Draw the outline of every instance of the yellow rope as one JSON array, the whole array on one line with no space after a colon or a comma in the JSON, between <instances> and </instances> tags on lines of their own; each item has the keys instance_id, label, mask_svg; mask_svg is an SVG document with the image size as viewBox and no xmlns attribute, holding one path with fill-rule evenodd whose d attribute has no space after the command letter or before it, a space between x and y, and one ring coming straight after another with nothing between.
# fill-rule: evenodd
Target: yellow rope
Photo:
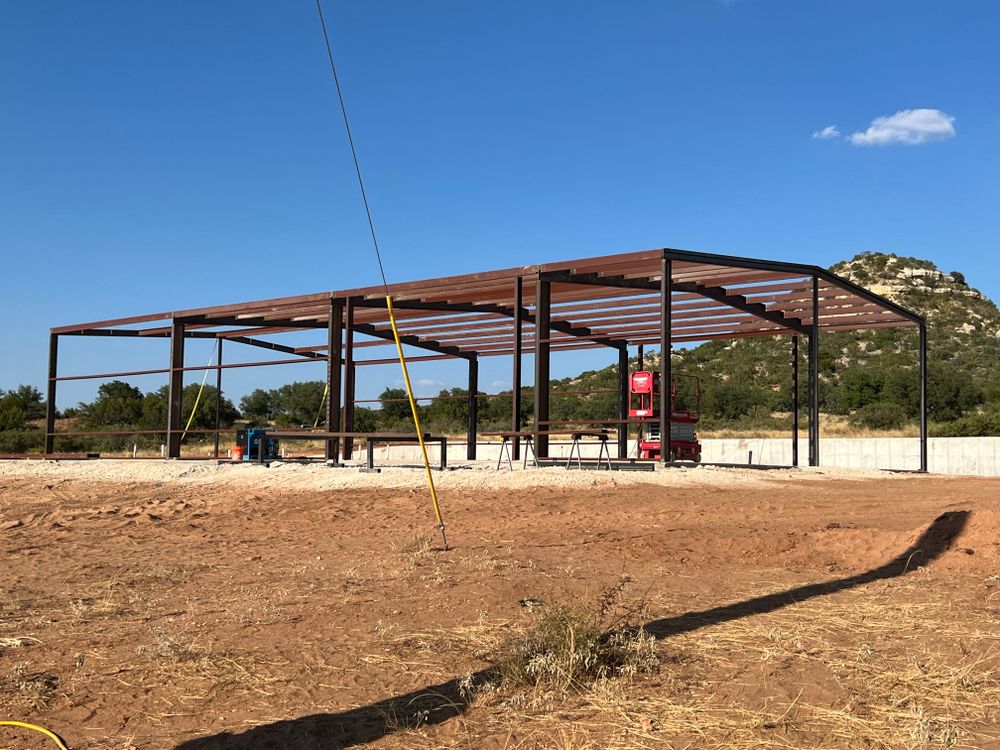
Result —
<instances>
[{"instance_id":1,"label":"yellow rope","mask_svg":"<svg viewBox=\"0 0 1000 750\"><path fill-rule=\"evenodd\" d=\"M183 440L191 426L193 421L205 387L210 370L206 368L203 378L195 403L183 432L182 431L181 440ZM216 339L216 344L213 348L212 355L208 364L210 367L215 358L215 353L218 346L218 339Z\"/></svg>"},{"instance_id":2,"label":"yellow rope","mask_svg":"<svg viewBox=\"0 0 1000 750\"><path fill-rule=\"evenodd\" d=\"M25 722L4 720L0 722L0 726L5 726L16 727L33 731L43 734L50 739L62 750L69 750L57 735L46 728Z\"/></svg>"},{"instance_id":3,"label":"yellow rope","mask_svg":"<svg viewBox=\"0 0 1000 750\"><path fill-rule=\"evenodd\" d=\"M329 392L329 382L325 386L324 391L318 411L312 427L316 429L322 415L326 399ZM328 424L328 431L332 431L332 430Z\"/></svg>"},{"instance_id":4,"label":"yellow rope","mask_svg":"<svg viewBox=\"0 0 1000 750\"><path fill-rule=\"evenodd\" d=\"M405 383L410 406L421 450L435 515L446 551L448 546L445 530L445 525L442 517L425 444L417 407L408 373L406 362L395 318L391 296L386 294L387 307ZM446 446L441 449L446 450Z\"/></svg>"}]
</instances>

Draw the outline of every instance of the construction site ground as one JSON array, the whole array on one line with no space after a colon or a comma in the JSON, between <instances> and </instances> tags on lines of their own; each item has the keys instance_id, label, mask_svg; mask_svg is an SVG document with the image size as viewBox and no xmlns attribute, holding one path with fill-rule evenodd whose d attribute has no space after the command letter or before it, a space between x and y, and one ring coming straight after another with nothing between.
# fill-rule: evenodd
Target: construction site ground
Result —
<instances>
[{"instance_id":1,"label":"construction site ground","mask_svg":"<svg viewBox=\"0 0 1000 750\"><path fill-rule=\"evenodd\" d=\"M377 475L316 465L218 466L207 462L105 461L0 461L0 716L52 727L76 749L422 748L1000 748L1000 480L825 469L765 471L700 468L634 473L553 469L497 472L483 465L436 474L452 549L442 551L422 471L390 468ZM595 608L603 590L618 585L653 638L659 668L570 690L507 687L489 682L490 666L552 607ZM0 748L45 748L43 737L0 727Z\"/></svg>"}]
</instances>

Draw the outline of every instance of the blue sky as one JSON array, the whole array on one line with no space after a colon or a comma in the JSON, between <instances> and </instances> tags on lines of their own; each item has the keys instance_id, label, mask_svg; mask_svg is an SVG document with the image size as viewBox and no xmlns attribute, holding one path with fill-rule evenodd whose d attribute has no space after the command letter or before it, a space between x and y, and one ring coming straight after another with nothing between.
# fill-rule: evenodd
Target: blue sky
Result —
<instances>
[{"instance_id":1,"label":"blue sky","mask_svg":"<svg viewBox=\"0 0 1000 750\"><path fill-rule=\"evenodd\" d=\"M1000 7L995 2L708 0L661 2L327 2L325 7L390 281L664 246L828 264L869 248L929 258L996 298L1000 292L995 266L1000 234L1000 85L995 47L1000 29ZM43 386L48 327L87 320L376 283L376 272L313 2L108 2L3 3L0 14L0 253L6 323L0 332L0 389L28 382ZM123 342L88 339L64 344L63 373L163 366L167 358L165 341ZM254 386L321 376L321 366L227 372L227 392L234 397ZM908 110L934 110L930 129L906 131L912 143L880 143L872 121ZM460 364L414 366L425 393L464 380ZM553 372L562 375L612 362L610 353L557 356ZM367 368L358 396L371 398L400 375L392 368ZM510 382L508 359L486 360L480 386L492 390ZM92 397L95 381L61 387L59 406ZM190 361L208 361L209 350L193 344ZM147 390L165 382L158 375L134 381ZM812 137L834 125L838 138Z\"/></svg>"}]
</instances>

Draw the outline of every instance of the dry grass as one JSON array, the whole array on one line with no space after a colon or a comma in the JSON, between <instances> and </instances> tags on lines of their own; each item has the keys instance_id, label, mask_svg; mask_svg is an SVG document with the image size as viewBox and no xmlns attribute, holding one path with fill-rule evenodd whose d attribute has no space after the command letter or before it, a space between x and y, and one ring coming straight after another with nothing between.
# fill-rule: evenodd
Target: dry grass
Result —
<instances>
[{"instance_id":1,"label":"dry grass","mask_svg":"<svg viewBox=\"0 0 1000 750\"><path fill-rule=\"evenodd\" d=\"M769 614L743 617L654 643L636 629L625 631L639 636L626 647L635 650L634 668L616 669L621 657L616 651L606 669L595 668L594 613L558 607L540 616L533 628L512 637L510 622L481 622L471 627L399 637L397 644L439 654L463 652L478 659L500 653L499 679L476 688L469 682L472 706L462 721L461 740L452 745L410 720L406 727L406 747L603 748L631 750L659 748L878 749L958 748L966 750L1000 747L1000 636L995 619L968 610L956 613L940 592L919 596L933 581L929 575L893 581L793 606ZM910 603L895 604L904 590Z\"/></svg>"}]
</instances>

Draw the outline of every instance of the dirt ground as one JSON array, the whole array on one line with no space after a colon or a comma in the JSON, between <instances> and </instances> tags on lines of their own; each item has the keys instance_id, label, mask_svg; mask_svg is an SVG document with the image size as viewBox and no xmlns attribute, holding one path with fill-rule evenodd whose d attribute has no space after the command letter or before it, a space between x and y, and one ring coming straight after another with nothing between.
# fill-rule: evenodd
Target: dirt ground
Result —
<instances>
[{"instance_id":1,"label":"dirt ground","mask_svg":"<svg viewBox=\"0 0 1000 750\"><path fill-rule=\"evenodd\" d=\"M820 470L765 472L701 469L638 474L539 470L500 474L480 468L437 475L452 549L441 551L420 472L404 469L373 475L321 467L223 467L187 462L0 462L0 717L37 722L62 734L73 749L418 748L1000 748L1000 480ZM508 641L556 606L594 607L603 589L623 580L655 643L659 666L653 673L601 681L584 690L509 689L491 682L489 669ZM0 748L42 748L46 740L0 727Z\"/></svg>"}]
</instances>

